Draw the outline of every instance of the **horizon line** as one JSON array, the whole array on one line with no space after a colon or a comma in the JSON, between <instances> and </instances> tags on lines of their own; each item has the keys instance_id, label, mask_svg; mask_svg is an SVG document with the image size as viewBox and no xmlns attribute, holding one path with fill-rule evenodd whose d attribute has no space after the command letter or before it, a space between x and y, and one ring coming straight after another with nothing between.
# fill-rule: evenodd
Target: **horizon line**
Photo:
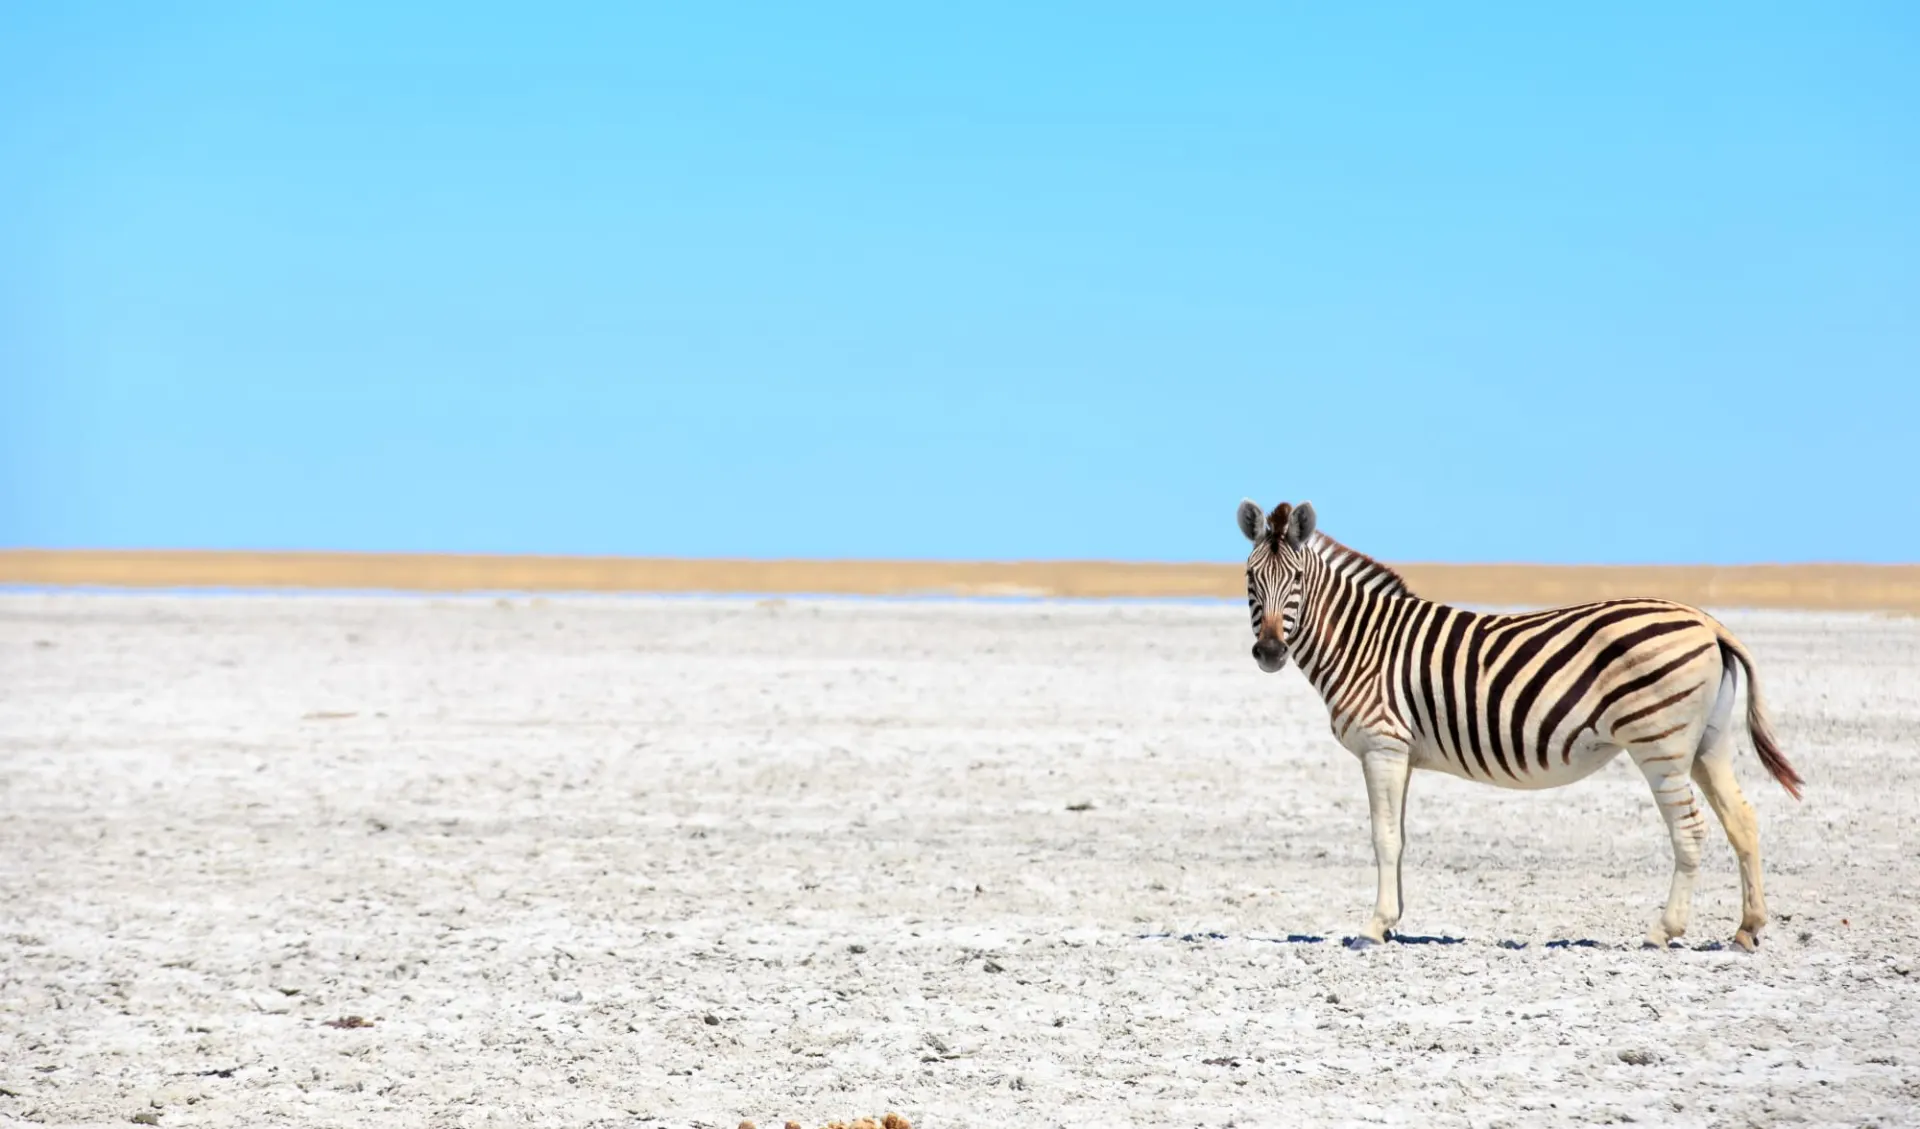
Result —
<instances>
[{"instance_id":1,"label":"horizon line","mask_svg":"<svg viewBox=\"0 0 1920 1129\"><path fill-rule=\"evenodd\" d=\"M460 553L309 550L55 549L0 547L0 585L54 588L167 589L303 589L432 592L584 592L1068 598L1232 598L1244 596L1244 566L1237 561L997 560L646 557L613 555ZM1737 564L1566 564L1511 562L1385 562L1402 574L1416 594L1439 602L1491 606L1549 606L1631 596L1659 597L1699 607L1920 612L1920 563L1760 562Z\"/></svg>"}]
</instances>

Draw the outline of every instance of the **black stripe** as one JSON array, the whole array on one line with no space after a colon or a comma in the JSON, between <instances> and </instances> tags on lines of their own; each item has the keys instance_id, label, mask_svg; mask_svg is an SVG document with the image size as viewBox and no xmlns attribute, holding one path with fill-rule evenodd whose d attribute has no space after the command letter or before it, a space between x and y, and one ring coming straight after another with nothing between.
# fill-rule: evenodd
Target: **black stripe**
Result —
<instances>
[{"instance_id":1,"label":"black stripe","mask_svg":"<svg viewBox=\"0 0 1920 1129\"><path fill-rule=\"evenodd\" d=\"M1596 725L1599 718L1617 702L1638 691L1653 685L1716 645L1717 640L1696 647L1670 660L1661 666L1615 687L1600 699L1581 726L1577 727L1570 736L1563 751L1563 760L1570 760L1570 750L1573 736Z\"/></svg>"},{"instance_id":2,"label":"black stripe","mask_svg":"<svg viewBox=\"0 0 1920 1129\"><path fill-rule=\"evenodd\" d=\"M1330 695L1329 704L1333 704L1344 684L1339 669L1342 658L1350 663L1355 647L1355 612L1360 596L1352 586L1343 584L1326 584L1319 590L1327 606L1325 618L1328 633L1334 635L1335 653L1329 661L1334 664L1323 670L1323 684Z\"/></svg>"},{"instance_id":3,"label":"black stripe","mask_svg":"<svg viewBox=\"0 0 1920 1129\"><path fill-rule=\"evenodd\" d=\"M1481 650L1484 643L1487 617L1476 617L1468 639L1464 673L1464 717L1466 721L1469 748L1482 771L1492 778L1482 747L1480 723L1482 716L1478 694L1482 665ZM1500 766L1510 777L1514 775L1504 759L1500 758Z\"/></svg>"},{"instance_id":4,"label":"black stripe","mask_svg":"<svg viewBox=\"0 0 1920 1129\"><path fill-rule=\"evenodd\" d=\"M1499 633L1499 642L1487 653L1490 660L1497 657L1504 649L1522 636L1527 628L1544 624L1557 618L1569 618L1594 614L1607 609L1634 606L1652 610L1672 611L1675 607L1668 601L1635 597L1592 602L1525 613L1498 616L1489 631Z\"/></svg>"},{"instance_id":5,"label":"black stripe","mask_svg":"<svg viewBox=\"0 0 1920 1129\"><path fill-rule=\"evenodd\" d=\"M1470 771L1466 760L1465 747L1459 731L1460 711L1455 692L1455 678L1457 659L1462 641L1473 617L1472 613L1454 611L1443 650L1441 671L1443 696L1448 713L1446 733L1455 756L1464 771Z\"/></svg>"},{"instance_id":6,"label":"black stripe","mask_svg":"<svg viewBox=\"0 0 1920 1129\"><path fill-rule=\"evenodd\" d=\"M1386 716L1398 719L1407 729L1409 738L1418 730L1414 721L1417 711L1404 659L1409 655L1413 628L1422 613L1422 605L1383 593L1380 597L1386 621L1376 663L1382 674L1379 683L1386 691Z\"/></svg>"},{"instance_id":7,"label":"black stripe","mask_svg":"<svg viewBox=\"0 0 1920 1129\"><path fill-rule=\"evenodd\" d=\"M1554 639L1565 624L1542 621L1543 625L1494 670L1488 693L1488 712L1490 729L1496 734L1503 728L1500 706L1515 680L1519 678L1533 658ZM1522 772L1527 768L1524 738L1524 721L1532 699L1524 696L1512 703L1511 742L1516 764ZM1578 613L1571 610L1563 610L1561 615L1571 618ZM1516 631L1506 636L1503 642L1518 637L1520 633Z\"/></svg>"},{"instance_id":8,"label":"black stripe","mask_svg":"<svg viewBox=\"0 0 1920 1129\"><path fill-rule=\"evenodd\" d=\"M1435 674L1432 668L1434 653L1451 611L1438 605L1428 605L1426 618L1418 629L1421 637L1420 660L1416 675L1426 713L1424 731L1433 735L1435 744L1446 757L1451 753L1440 738L1439 721L1434 691Z\"/></svg>"},{"instance_id":9,"label":"black stripe","mask_svg":"<svg viewBox=\"0 0 1920 1129\"><path fill-rule=\"evenodd\" d=\"M1342 641L1342 652L1336 668L1335 684L1345 693L1351 693L1353 675L1362 667L1370 641L1377 637L1376 621L1379 617L1376 598L1363 590L1344 585L1352 592L1351 611L1346 621L1347 630Z\"/></svg>"},{"instance_id":10,"label":"black stripe","mask_svg":"<svg viewBox=\"0 0 1920 1129\"><path fill-rule=\"evenodd\" d=\"M1492 639L1486 653L1486 661L1491 663L1497 662L1508 646L1524 635L1527 628L1548 620L1555 615L1565 615L1570 613L1570 609L1561 608L1546 615L1530 615L1523 617L1500 617L1490 628Z\"/></svg>"},{"instance_id":11,"label":"black stripe","mask_svg":"<svg viewBox=\"0 0 1920 1129\"><path fill-rule=\"evenodd\" d=\"M1580 699L1590 692L1594 683L1613 663L1641 644L1664 635L1696 626L1697 620L1678 618L1651 623L1610 641L1584 670L1571 688L1557 700L1544 718L1539 730L1539 757L1544 768L1550 755L1549 742L1553 731ZM1570 759L1571 736L1564 754L1564 759ZM1574 731L1575 736L1584 729L1584 725Z\"/></svg>"},{"instance_id":12,"label":"black stripe","mask_svg":"<svg viewBox=\"0 0 1920 1129\"><path fill-rule=\"evenodd\" d=\"M1426 639L1428 656L1432 651L1432 637L1427 631L1428 620L1432 620L1435 606L1422 600L1407 616L1405 635L1394 649L1394 655L1400 655L1400 693L1407 704L1407 711L1413 714L1411 730L1416 733L1432 733L1432 716L1421 715L1421 705L1432 711L1432 693L1428 693L1425 669L1413 667L1413 656L1417 651L1416 644Z\"/></svg>"},{"instance_id":13,"label":"black stripe","mask_svg":"<svg viewBox=\"0 0 1920 1129\"><path fill-rule=\"evenodd\" d=\"M1674 693L1658 701L1642 707L1618 718L1609 728L1609 735L1617 735L1621 727L1633 724L1694 694L1707 684L1703 681L1683 690Z\"/></svg>"},{"instance_id":14,"label":"black stripe","mask_svg":"<svg viewBox=\"0 0 1920 1129\"><path fill-rule=\"evenodd\" d=\"M1521 748L1526 724L1540 695L1553 677L1573 661L1598 632L1611 625L1646 613L1645 609L1601 605L1567 609L1567 619L1551 626L1529 641L1531 656L1550 643L1565 639L1567 631L1581 625L1571 641L1540 664L1513 702L1511 728L1516 748ZM1535 754L1543 769L1550 759L1544 736ZM1543 734L1552 730L1542 729ZM1519 665L1516 661L1515 675Z\"/></svg>"}]
</instances>

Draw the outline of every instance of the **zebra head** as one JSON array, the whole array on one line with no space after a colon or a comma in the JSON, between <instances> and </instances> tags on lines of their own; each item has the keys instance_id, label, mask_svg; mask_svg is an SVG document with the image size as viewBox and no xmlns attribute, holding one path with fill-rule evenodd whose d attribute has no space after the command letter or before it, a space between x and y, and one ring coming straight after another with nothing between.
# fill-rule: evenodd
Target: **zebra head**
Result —
<instances>
[{"instance_id":1,"label":"zebra head","mask_svg":"<svg viewBox=\"0 0 1920 1129\"><path fill-rule=\"evenodd\" d=\"M1283 669L1289 654L1287 641L1297 631L1301 602L1301 578L1307 543L1317 524L1312 504L1306 501L1297 506L1282 502L1269 515L1249 499L1241 501L1237 514L1240 531L1253 544L1246 564L1251 625L1257 640L1251 652L1262 670L1271 673Z\"/></svg>"}]
</instances>

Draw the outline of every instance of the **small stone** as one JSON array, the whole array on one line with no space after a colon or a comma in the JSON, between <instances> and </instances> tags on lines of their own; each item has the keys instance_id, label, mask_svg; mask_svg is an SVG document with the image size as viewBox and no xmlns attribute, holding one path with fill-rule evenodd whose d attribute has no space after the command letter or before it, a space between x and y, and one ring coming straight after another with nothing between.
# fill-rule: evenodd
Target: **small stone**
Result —
<instances>
[{"instance_id":1,"label":"small stone","mask_svg":"<svg viewBox=\"0 0 1920 1129\"><path fill-rule=\"evenodd\" d=\"M583 998L581 991L576 988L559 993L556 998L559 1002L568 1003L579 1003Z\"/></svg>"},{"instance_id":2,"label":"small stone","mask_svg":"<svg viewBox=\"0 0 1920 1129\"><path fill-rule=\"evenodd\" d=\"M894 1112L889 1112L883 1116L882 1129L912 1129L911 1124L907 1118Z\"/></svg>"},{"instance_id":3,"label":"small stone","mask_svg":"<svg viewBox=\"0 0 1920 1129\"><path fill-rule=\"evenodd\" d=\"M792 1120L785 1121L784 1129L804 1129L799 1122Z\"/></svg>"},{"instance_id":4,"label":"small stone","mask_svg":"<svg viewBox=\"0 0 1920 1129\"><path fill-rule=\"evenodd\" d=\"M150 1112L142 1112L133 1115L130 1119L130 1123L152 1126L157 1126L159 1123L159 1118L157 1114Z\"/></svg>"},{"instance_id":5,"label":"small stone","mask_svg":"<svg viewBox=\"0 0 1920 1129\"><path fill-rule=\"evenodd\" d=\"M1325 996L1325 1002L1337 1005L1340 1001L1338 995L1330 992Z\"/></svg>"},{"instance_id":6,"label":"small stone","mask_svg":"<svg viewBox=\"0 0 1920 1129\"><path fill-rule=\"evenodd\" d=\"M869 950L866 945L858 943L853 943L848 945L848 952L855 954L861 954L865 953Z\"/></svg>"},{"instance_id":7,"label":"small stone","mask_svg":"<svg viewBox=\"0 0 1920 1129\"><path fill-rule=\"evenodd\" d=\"M749 1120L742 1120L737 1128L738 1129L757 1129L757 1127L753 1121Z\"/></svg>"},{"instance_id":8,"label":"small stone","mask_svg":"<svg viewBox=\"0 0 1920 1129\"><path fill-rule=\"evenodd\" d=\"M1005 971L1004 967L994 960L990 958L983 963L983 970L988 973L1000 973Z\"/></svg>"},{"instance_id":9,"label":"small stone","mask_svg":"<svg viewBox=\"0 0 1920 1129\"><path fill-rule=\"evenodd\" d=\"M712 1013L708 1013L703 1018L703 1023L708 1026L716 1026L720 1025L720 1019Z\"/></svg>"},{"instance_id":10,"label":"small stone","mask_svg":"<svg viewBox=\"0 0 1920 1129\"><path fill-rule=\"evenodd\" d=\"M1646 1050L1631 1049L1618 1051L1618 1058L1627 1065L1644 1066L1655 1064L1659 1061L1659 1056L1653 1052Z\"/></svg>"}]
</instances>

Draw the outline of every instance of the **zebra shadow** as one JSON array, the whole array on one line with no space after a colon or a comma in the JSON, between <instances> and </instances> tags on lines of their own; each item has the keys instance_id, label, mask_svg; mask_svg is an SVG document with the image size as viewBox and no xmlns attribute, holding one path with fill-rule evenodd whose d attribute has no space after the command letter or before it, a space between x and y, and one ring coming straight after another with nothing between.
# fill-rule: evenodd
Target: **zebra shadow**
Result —
<instances>
[{"instance_id":1,"label":"zebra shadow","mask_svg":"<svg viewBox=\"0 0 1920 1129\"><path fill-rule=\"evenodd\" d=\"M1318 944L1336 941L1341 947L1356 950L1378 947L1381 943L1357 936L1330 937L1323 935L1290 933L1285 935L1247 934L1242 939L1256 943L1279 944ZM1634 944L1617 944L1582 938L1578 939L1557 939L1544 942L1541 947L1547 949L1581 949L1626 950L1656 948L1649 942ZM1395 945L1458 945L1468 943L1463 937L1389 933L1385 943ZM1160 933L1138 934L1140 940L1173 940L1189 944L1236 939L1230 935L1220 932ZM1669 942L1667 948L1704 952L1724 951L1734 947L1724 942L1709 939L1689 946L1677 941ZM1515 951L1530 948L1530 942L1504 939L1494 942L1495 947Z\"/></svg>"}]
</instances>

